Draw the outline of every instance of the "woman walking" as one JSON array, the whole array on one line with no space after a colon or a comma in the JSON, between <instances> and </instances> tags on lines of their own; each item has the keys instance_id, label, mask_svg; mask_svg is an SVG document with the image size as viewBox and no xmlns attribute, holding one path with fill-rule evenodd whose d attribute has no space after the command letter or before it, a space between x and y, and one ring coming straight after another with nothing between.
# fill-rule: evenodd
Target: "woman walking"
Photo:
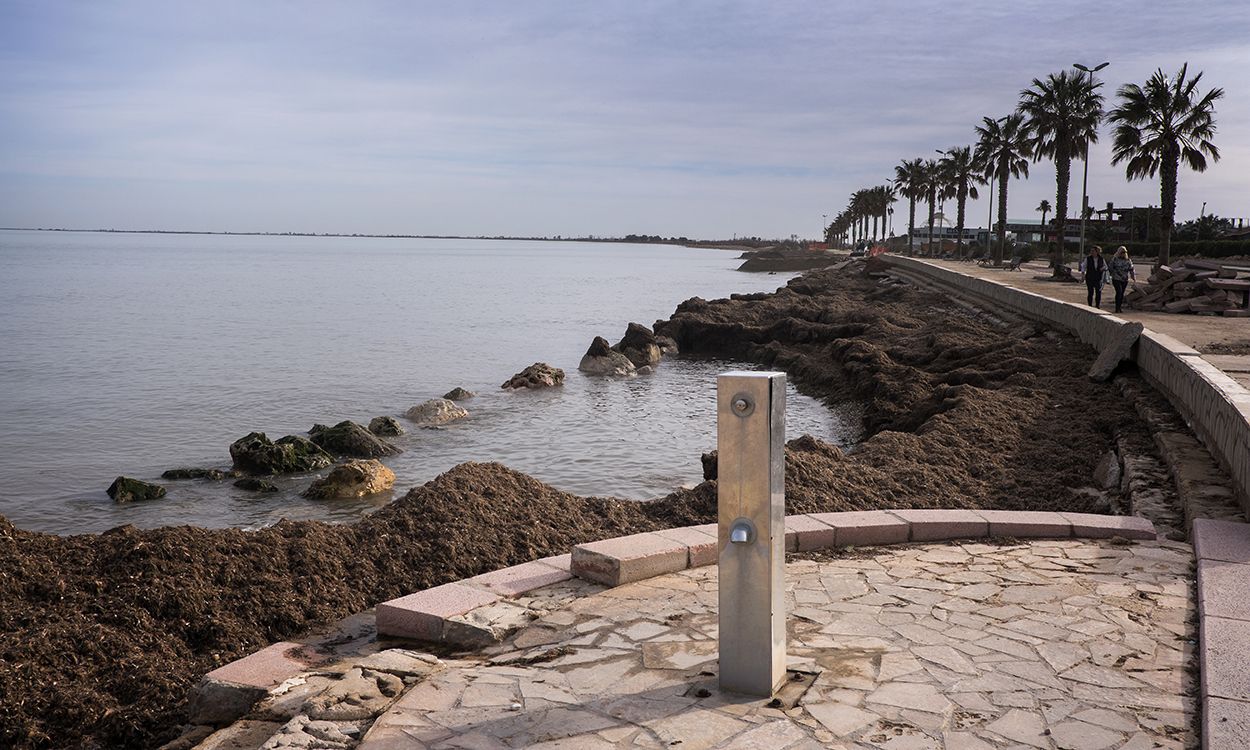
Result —
<instances>
[{"instance_id":1,"label":"woman walking","mask_svg":"<svg viewBox=\"0 0 1250 750\"><path fill-rule=\"evenodd\" d=\"M1087 286L1087 305L1093 306L1097 308L1101 308L1101 300L1102 286L1106 278L1107 262L1102 256L1100 246L1094 245L1087 256L1081 260L1079 269L1084 275L1085 282Z\"/></svg>"},{"instance_id":2,"label":"woman walking","mask_svg":"<svg viewBox=\"0 0 1250 750\"><path fill-rule=\"evenodd\" d=\"M1121 313L1125 292L1130 279L1135 280L1135 273L1131 259L1125 246L1119 246L1108 264L1108 270L1115 293L1115 313Z\"/></svg>"}]
</instances>

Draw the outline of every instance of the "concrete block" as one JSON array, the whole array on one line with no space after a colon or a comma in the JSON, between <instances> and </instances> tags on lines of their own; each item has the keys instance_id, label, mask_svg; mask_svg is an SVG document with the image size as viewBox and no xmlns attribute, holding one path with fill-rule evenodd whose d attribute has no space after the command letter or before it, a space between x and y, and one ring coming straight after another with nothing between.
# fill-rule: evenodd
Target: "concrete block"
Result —
<instances>
[{"instance_id":1,"label":"concrete block","mask_svg":"<svg viewBox=\"0 0 1250 750\"><path fill-rule=\"evenodd\" d=\"M445 619L468 612L473 609L498 601L500 597L496 594L474 588L458 583L449 583L385 602L375 607L378 634L429 641L441 641Z\"/></svg>"},{"instance_id":2,"label":"concrete block","mask_svg":"<svg viewBox=\"0 0 1250 750\"><path fill-rule=\"evenodd\" d=\"M278 642L209 672L205 678L223 682L257 687L267 690L298 674L325 663L325 656L306 645L292 642Z\"/></svg>"},{"instance_id":3,"label":"concrete block","mask_svg":"<svg viewBox=\"0 0 1250 750\"><path fill-rule=\"evenodd\" d=\"M1203 750L1243 750L1250 745L1250 703L1219 698L1208 698L1203 703L1203 739L1202 746Z\"/></svg>"},{"instance_id":4,"label":"concrete block","mask_svg":"<svg viewBox=\"0 0 1250 750\"><path fill-rule=\"evenodd\" d=\"M558 555L542 558L537 561L560 570L571 571L571 554L566 553L562 555Z\"/></svg>"},{"instance_id":5,"label":"concrete block","mask_svg":"<svg viewBox=\"0 0 1250 750\"><path fill-rule=\"evenodd\" d=\"M836 543L836 530L827 524L822 522L810 515L802 514L798 514L785 517L785 538L786 550L790 552L832 548Z\"/></svg>"},{"instance_id":6,"label":"concrete block","mask_svg":"<svg viewBox=\"0 0 1250 750\"><path fill-rule=\"evenodd\" d=\"M854 511L850 512L811 514L813 518L835 528L836 532L836 545L840 547L878 545L902 543L909 541L910 526L907 522L884 511Z\"/></svg>"},{"instance_id":7,"label":"concrete block","mask_svg":"<svg viewBox=\"0 0 1250 750\"><path fill-rule=\"evenodd\" d=\"M1132 322L1121 325L1111 338L1105 342L1088 374L1089 378L1097 382L1104 382L1109 380L1116 367L1123 361L1131 358L1132 350L1145 327L1139 322Z\"/></svg>"},{"instance_id":8,"label":"concrete block","mask_svg":"<svg viewBox=\"0 0 1250 750\"><path fill-rule=\"evenodd\" d=\"M1063 538L1072 536L1072 524L1060 514L1051 512L983 510L973 511L988 522L990 536L1006 536L1028 538Z\"/></svg>"},{"instance_id":9,"label":"concrete block","mask_svg":"<svg viewBox=\"0 0 1250 750\"><path fill-rule=\"evenodd\" d=\"M917 542L977 538L983 538L988 536L989 525L987 521L971 511L956 509L901 509L888 511L894 516L908 523L910 527L910 541Z\"/></svg>"},{"instance_id":10,"label":"concrete block","mask_svg":"<svg viewBox=\"0 0 1250 750\"><path fill-rule=\"evenodd\" d=\"M715 523L701 526L681 527L654 532L667 539L683 544L687 547L688 554L687 567L693 568L718 563L718 531ZM709 526L713 529L710 533L706 530Z\"/></svg>"},{"instance_id":11,"label":"concrete block","mask_svg":"<svg viewBox=\"0 0 1250 750\"><path fill-rule=\"evenodd\" d=\"M584 579L610 586L615 586L685 569L689 559L689 552L686 545L653 533L644 533L621 537L576 546L572 553L572 574Z\"/></svg>"},{"instance_id":12,"label":"concrete block","mask_svg":"<svg viewBox=\"0 0 1250 750\"><path fill-rule=\"evenodd\" d=\"M1195 555L1200 560L1217 560L1236 563L1250 563L1250 524L1208 519L1194 519L1192 533Z\"/></svg>"},{"instance_id":13,"label":"concrete block","mask_svg":"<svg viewBox=\"0 0 1250 750\"><path fill-rule=\"evenodd\" d=\"M468 579L465 583L479 586L501 596L515 597L527 592L572 578L571 572L566 568L562 570L540 561L526 563L497 570Z\"/></svg>"},{"instance_id":14,"label":"concrete block","mask_svg":"<svg viewBox=\"0 0 1250 750\"><path fill-rule=\"evenodd\" d=\"M1152 523L1147 519L1135 516L1121 516L1097 514L1073 513L1064 512L1059 514L1072 525L1072 536L1079 538L1102 538L1119 537L1127 539L1153 540L1157 538L1157 533Z\"/></svg>"},{"instance_id":15,"label":"concrete block","mask_svg":"<svg viewBox=\"0 0 1250 750\"><path fill-rule=\"evenodd\" d=\"M1200 670L1201 694L1204 699L1215 697L1250 702L1250 664L1247 659L1245 644L1250 642L1250 622L1203 614L1200 619Z\"/></svg>"},{"instance_id":16,"label":"concrete block","mask_svg":"<svg viewBox=\"0 0 1250 750\"><path fill-rule=\"evenodd\" d=\"M1226 618L1250 621L1250 564L1242 564L1211 560L1199 560L1198 565L1198 595L1199 609L1202 614Z\"/></svg>"}]
</instances>

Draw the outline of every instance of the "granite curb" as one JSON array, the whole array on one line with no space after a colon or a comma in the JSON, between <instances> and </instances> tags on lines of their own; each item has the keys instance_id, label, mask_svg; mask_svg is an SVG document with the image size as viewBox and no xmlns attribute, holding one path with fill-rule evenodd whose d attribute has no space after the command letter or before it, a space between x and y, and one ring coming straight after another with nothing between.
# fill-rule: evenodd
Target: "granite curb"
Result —
<instances>
[{"instance_id":1,"label":"granite curb","mask_svg":"<svg viewBox=\"0 0 1250 750\"><path fill-rule=\"evenodd\" d=\"M717 524L704 524L613 538L574 546L570 555L523 564L390 600L376 607L379 634L460 646L447 624L452 618L462 619L477 608L489 606L573 576L610 587L718 562ZM809 551L832 548L874 546L914 542L931 542L998 537L1043 538L1103 538L1156 539L1152 523L1142 518L1026 511L935 510L885 510L790 515L786 518L785 541L787 551Z\"/></svg>"},{"instance_id":2,"label":"granite curb","mask_svg":"<svg viewBox=\"0 0 1250 750\"><path fill-rule=\"evenodd\" d=\"M1194 519L1192 536L1197 564L1197 607L1199 615L1199 648L1200 690L1203 709L1203 747L1207 750L1242 750L1250 745L1250 655L1244 646L1250 639L1250 524L1208 519Z\"/></svg>"}]
</instances>

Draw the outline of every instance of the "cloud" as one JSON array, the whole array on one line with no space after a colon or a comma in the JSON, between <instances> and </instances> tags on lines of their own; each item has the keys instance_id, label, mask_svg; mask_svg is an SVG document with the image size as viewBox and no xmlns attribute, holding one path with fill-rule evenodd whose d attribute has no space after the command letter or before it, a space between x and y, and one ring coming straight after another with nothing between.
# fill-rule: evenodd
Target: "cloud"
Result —
<instances>
[{"instance_id":1,"label":"cloud","mask_svg":"<svg viewBox=\"0 0 1250 750\"><path fill-rule=\"evenodd\" d=\"M1135 4L881 2L866 13L860 4L819 2L391 3L218 3L0 4L0 225L118 226L221 229L516 234L651 233L709 236L817 234L820 213L832 213L859 187L884 182L898 161L970 141L980 116L1006 114L1031 78L1094 57L1113 60L1107 79L1111 86L1189 61L1230 92L1220 106L1220 139L1226 159L1205 175L1182 175L1181 209L1234 212L1250 169L1250 110L1238 86L1250 64L1250 43L1238 35L1247 14L1239 0L1224 0L1197 13L1178 7L1143 10ZM1148 202L1150 185L1128 185L1097 151L1091 165L1091 193L1123 204ZM1012 185L1011 215L1053 193L1053 170L1037 164L1031 180Z\"/></svg>"}]
</instances>

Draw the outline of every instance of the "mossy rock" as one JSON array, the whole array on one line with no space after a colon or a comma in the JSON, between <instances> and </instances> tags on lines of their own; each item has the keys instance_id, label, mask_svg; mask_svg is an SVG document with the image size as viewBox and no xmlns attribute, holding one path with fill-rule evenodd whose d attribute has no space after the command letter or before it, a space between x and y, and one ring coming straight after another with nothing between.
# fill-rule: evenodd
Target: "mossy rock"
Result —
<instances>
[{"instance_id":1,"label":"mossy rock","mask_svg":"<svg viewBox=\"0 0 1250 750\"><path fill-rule=\"evenodd\" d=\"M238 479L233 485L248 491L263 493L276 493L280 489L270 481L253 477Z\"/></svg>"},{"instance_id":2,"label":"mossy rock","mask_svg":"<svg viewBox=\"0 0 1250 750\"><path fill-rule=\"evenodd\" d=\"M401 425L394 417L388 416L380 416L372 419L368 426L368 430L375 435L382 436L396 436L403 435L405 432Z\"/></svg>"},{"instance_id":3,"label":"mossy rock","mask_svg":"<svg viewBox=\"0 0 1250 750\"><path fill-rule=\"evenodd\" d=\"M217 469L192 467L194 468L180 468L167 470L160 475L164 479L174 480L205 479L220 481L232 476L237 476L237 472L228 472Z\"/></svg>"},{"instance_id":4,"label":"mossy rock","mask_svg":"<svg viewBox=\"0 0 1250 750\"><path fill-rule=\"evenodd\" d=\"M332 427L323 427L310 433L312 442L331 454L353 458L374 458L397 455L403 450L381 439L362 426L351 421L343 421Z\"/></svg>"},{"instance_id":5,"label":"mossy rock","mask_svg":"<svg viewBox=\"0 0 1250 750\"><path fill-rule=\"evenodd\" d=\"M119 475L107 490L108 496L117 503L122 503L157 499L166 496L166 489L162 486Z\"/></svg>"},{"instance_id":6,"label":"mossy rock","mask_svg":"<svg viewBox=\"0 0 1250 750\"><path fill-rule=\"evenodd\" d=\"M253 432L230 445L230 454L236 468L249 474L260 475L299 473L312 471L330 466L333 462L333 457L311 441L300 436L288 435L275 442L270 441L264 433Z\"/></svg>"}]
</instances>

